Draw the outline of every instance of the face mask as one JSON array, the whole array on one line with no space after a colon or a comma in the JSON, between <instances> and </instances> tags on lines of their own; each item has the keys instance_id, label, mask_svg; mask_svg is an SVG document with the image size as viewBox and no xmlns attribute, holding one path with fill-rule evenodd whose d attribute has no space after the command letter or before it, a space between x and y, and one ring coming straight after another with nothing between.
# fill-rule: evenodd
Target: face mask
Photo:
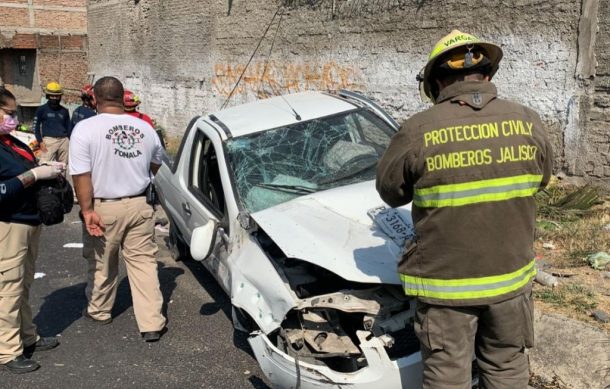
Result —
<instances>
[{"instance_id":1,"label":"face mask","mask_svg":"<svg viewBox=\"0 0 610 389\"><path fill-rule=\"evenodd\" d=\"M18 123L16 119L8 115L4 115L4 119L3 121L0 125L0 135L7 134L14 130L16 127Z\"/></svg>"},{"instance_id":2,"label":"face mask","mask_svg":"<svg viewBox=\"0 0 610 389\"><path fill-rule=\"evenodd\" d=\"M60 105L60 101L58 100L49 100L49 105L52 105L50 106L56 107Z\"/></svg>"}]
</instances>

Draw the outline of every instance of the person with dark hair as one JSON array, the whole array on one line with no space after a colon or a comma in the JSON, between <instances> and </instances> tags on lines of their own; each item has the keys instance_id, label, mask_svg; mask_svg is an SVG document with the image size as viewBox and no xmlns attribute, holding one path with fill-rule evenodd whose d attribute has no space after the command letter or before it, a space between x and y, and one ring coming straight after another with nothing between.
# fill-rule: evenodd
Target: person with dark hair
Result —
<instances>
[{"instance_id":1,"label":"person with dark hair","mask_svg":"<svg viewBox=\"0 0 610 389\"><path fill-rule=\"evenodd\" d=\"M79 122L74 129L70 142L70 168L80 206L86 232L83 233L84 246L83 255L89 262L89 268L86 291L88 304L82 316L98 324L109 324L112 320L111 311L116 297L119 253L121 251L126 266L131 289L136 320L143 339L148 342L158 341L165 327L165 319L161 311L163 301L157 271L156 254L158 250L154 237L153 207L146 202L146 192L152 177L161 165L163 150L153 128L142 120L124 114L123 97L124 91L121 82L113 77L103 77L94 84L94 91L98 112L97 116Z\"/></svg>"},{"instance_id":2,"label":"person with dark hair","mask_svg":"<svg viewBox=\"0 0 610 389\"><path fill-rule=\"evenodd\" d=\"M45 94L48 101L37 109L34 117L33 126L35 136L42 153L41 158L42 161L58 161L67 164L68 160L69 137L72 129L68 110L60 104L63 94L63 88L58 82L49 82L45 88Z\"/></svg>"},{"instance_id":3,"label":"person with dark hair","mask_svg":"<svg viewBox=\"0 0 610 389\"><path fill-rule=\"evenodd\" d=\"M38 335L37 329L32 320L32 314L29 302L29 293L34 277L36 260L41 229L41 221L37 207L36 194L38 187L37 182L53 179L65 171L65 164L58 162L50 162L46 165L38 166L35 158L29 147L9 134L17 127L16 112L17 107L15 96L9 91L0 86L0 282L0 366L14 373L27 373L40 367L38 363L25 357L24 353L48 350L56 347L59 343L56 337L42 337Z\"/></svg>"},{"instance_id":4,"label":"person with dark hair","mask_svg":"<svg viewBox=\"0 0 610 389\"><path fill-rule=\"evenodd\" d=\"M71 121L72 129L80 121L96 115L97 114L96 109L95 101L93 91L93 86L90 84L86 84L81 90L81 95L82 105L76 108L73 113Z\"/></svg>"},{"instance_id":5,"label":"person with dark hair","mask_svg":"<svg viewBox=\"0 0 610 389\"><path fill-rule=\"evenodd\" d=\"M412 214L417 236L407 243L398 267L405 293L417 298L415 330L421 346L424 388L471 388L473 356L477 361L480 386L487 388L527 388L529 376L526 348L533 347L533 308L531 282L536 273L533 249L536 207L534 195L547 185L551 176L553 157L552 150L539 115L523 105L498 98L496 88L490 80L496 72L503 54L500 47L455 30L437 43L418 78L422 93L433 101L434 106L408 119L394 137L378 165L377 190L384 201L394 208L412 202Z\"/></svg>"}]
</instances>

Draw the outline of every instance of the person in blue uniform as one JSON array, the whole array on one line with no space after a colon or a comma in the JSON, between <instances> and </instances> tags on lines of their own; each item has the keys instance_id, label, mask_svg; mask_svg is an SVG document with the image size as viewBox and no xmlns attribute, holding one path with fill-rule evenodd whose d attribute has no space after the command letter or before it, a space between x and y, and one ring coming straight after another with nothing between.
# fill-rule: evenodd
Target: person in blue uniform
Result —
<instances>
[{"instance_id":1,"label":"person in blue uniform","mask_svg":"<svg viewBox=\"0 0 610 389\"><path fill-rule=\"evenodd\" d=\"M41 158L41 162L52 161L57 161L68 164L69 139L72 127L68 110L60 104L63 93L63 90L60 84L56 82L51 82L46 85L45 91L48 101L37 109L33 123L34 132L42 153Z\"/></svg>"},{"instance_id":2,"label":"person in blue uniform","mask_svg":"<svg viewBox=\"0 0 610 389\"><path fill-rule=\"evenodd\" d=\"M90 84L86 84L81 90L82 105L75 109L72 115L71 121L72 129L80 121L91 117L97 115L93 91L93 86Z\"/></svg>"}]
</instances>

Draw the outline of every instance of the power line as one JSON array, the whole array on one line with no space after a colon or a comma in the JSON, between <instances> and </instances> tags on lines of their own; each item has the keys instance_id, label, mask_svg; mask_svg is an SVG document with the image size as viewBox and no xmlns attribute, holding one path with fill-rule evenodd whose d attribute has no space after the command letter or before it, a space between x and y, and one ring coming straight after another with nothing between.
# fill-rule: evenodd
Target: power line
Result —
<instances>
[{"instance_id":1,"label":"power line","mask_svg":"<svg viewBox=\"0 0 610 389\"><path fill-rule=\"evenodd\" d=\"M270 21L258 43L251 56L245 67L236 83L229 95L221 107L221 110L225 108L230 100L242 79L247 69L259 48L266 35L273 23L276 17L282 8L284 6L280 5Z\"/></svg>"},{"instance_id":2,"label":"power line","mask_svg":"<svg viewBox=\"0 0 610 389\"><path fill-rule=\"evenodd\" d=\"M259 96L261 86L268 67L273 49L275 44L276 38L280 29L281 24L283 17L283 12L282 12L279 19L278 23L272 42L271 46L269 50L263 71L261 78L260 78L257 90L257 96Z\"/></svg>"}]
</instances>

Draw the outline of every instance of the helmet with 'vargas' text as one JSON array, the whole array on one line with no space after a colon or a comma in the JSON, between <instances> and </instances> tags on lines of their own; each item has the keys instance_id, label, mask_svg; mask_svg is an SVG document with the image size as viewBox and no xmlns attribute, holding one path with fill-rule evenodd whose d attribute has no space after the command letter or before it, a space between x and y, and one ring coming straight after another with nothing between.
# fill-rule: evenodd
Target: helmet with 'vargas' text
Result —
<instances>
[{"instance_id":1,"label":"helmet with 'vargas' text","mask_svg":"<svg viewBox=\"0 0 610 389\"><path fill-rule=\"evenodd\" d=\"M417 79L420 83L420 92L434 102L439 94L433 79L439 73L463 72L481 68L491 79L496 72L503 55L502 49L498 45L481 40L473 35L462 32L458 30L454 30L437 42L428 58L428 62L417 76Z\"/></svg>"}]
</instances>

